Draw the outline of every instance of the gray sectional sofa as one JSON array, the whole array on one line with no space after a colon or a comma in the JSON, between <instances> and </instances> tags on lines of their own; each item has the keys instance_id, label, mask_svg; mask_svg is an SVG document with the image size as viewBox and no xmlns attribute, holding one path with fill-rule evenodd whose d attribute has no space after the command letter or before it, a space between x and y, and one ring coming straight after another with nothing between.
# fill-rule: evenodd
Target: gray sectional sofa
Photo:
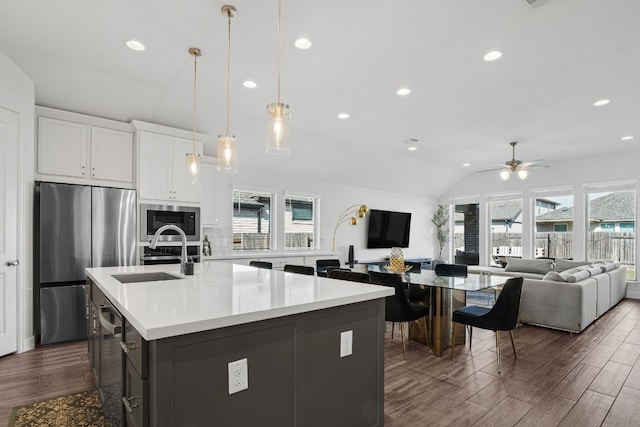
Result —
<instances>
[{"instance_id":1,"label":"gray sectional sofa","mask_svg":"<svg viewBox=\"0 0 640 427\"><path fill-rule=\"evenodd\" d=\"M524 282L519 317L519 322L579 333L626 296L626 267L614 262L586 262L563 260L510 258L505 269L479 266L469 266L469 273L487 272L497 275L512 277L523 276Z\"/></svg>"}]
</instances>

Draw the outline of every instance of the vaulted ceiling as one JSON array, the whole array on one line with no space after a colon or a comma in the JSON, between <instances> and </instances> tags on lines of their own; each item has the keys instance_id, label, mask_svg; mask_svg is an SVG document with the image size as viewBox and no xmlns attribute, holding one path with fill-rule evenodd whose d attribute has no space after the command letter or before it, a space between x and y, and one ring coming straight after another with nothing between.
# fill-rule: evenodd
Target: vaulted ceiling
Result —
<instances>
[{"instance_id":1,"label":"vaulted ceiling","mask_svg":"<svg viewBox=\"0 0 640 427\"><path fill-rule=\"evenodd\" d=\"M290 174L392 190L402 188L407 192L436 197L468 173L491 168L511 158L510 141L518 140L517 158L553 161L617 151L622 154L640 145L640 2L636 0L450 0L444 1L282 0L282 101L292 105L294 130L293 155L275 158L264 153L265 106L276 97L277 0L238 0L230 3L239 10L232 22L231 87L231 132L237 135L241 168ZM193 60L187 50L194 45L204 52L198 63L198 131L215 136L225 132L227 22L220 12L225 1L117 0L98 2L78 0L0 0L0 48L36 82L36 104L125 121L136 119L191 130L193 109ZM131 38L145 43L146 51L136 53L124 45ZM309 50L296 49L293 41L304 36L313 43ZM494 49L503 52L503 57L490 63L482 57ZM258 87L250 90L241 85L247 78L256 82ZM610 104L596 108L591 104L600 99L610 99ZM395 92L406 86L412 93L401 97ZM336 117L343 111L351 116L344 121Z\"/></svg>"}]
</instances>

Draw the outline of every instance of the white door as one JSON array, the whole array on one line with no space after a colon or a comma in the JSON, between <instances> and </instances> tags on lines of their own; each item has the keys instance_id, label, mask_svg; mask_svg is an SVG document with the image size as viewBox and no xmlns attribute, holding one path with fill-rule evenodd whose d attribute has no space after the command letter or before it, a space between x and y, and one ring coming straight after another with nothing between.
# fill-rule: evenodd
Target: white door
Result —
<instances>
[{"instance_id":1,"label":"white door","mask_svg":"<svg viewBox=\"0 0 640 427\"><path fill-rule=\"evenodd\" d=\"M0 107L0 356L15 352L17 348L17 315L16 311L17 303L17 213L18 209L17 196L17 165L18 161L17 152L18 124L17 114L13 112Z\"/></svg>"}]
</instances>

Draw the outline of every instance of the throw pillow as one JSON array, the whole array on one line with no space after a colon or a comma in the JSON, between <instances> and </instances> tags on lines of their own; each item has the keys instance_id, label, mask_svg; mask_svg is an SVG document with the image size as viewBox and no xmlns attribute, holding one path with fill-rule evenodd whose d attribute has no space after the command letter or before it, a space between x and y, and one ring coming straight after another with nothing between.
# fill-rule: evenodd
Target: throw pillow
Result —
<instances>
[{"instance_id":1,"label":"throw pillow","mask_svg":"<svg viewBox=\"0 0 640 427\"><path fill-rule=\"evenodd\" d=\"M566 277L557 272L553 271L549 271L543 278L542 280L548 280L562 282L566 282Z\"/></svg>"},{"instance_id":2,"label":"throw pillow","mask_svg":"<svg viewBox=\"0 0 640 427\"><path fill-rule=\"evenodd\" d=\"M531 259L509 258L506 266L504 271L519 272L534 273L543 275L547 273L552 270L553 260L549 259Z\"/></svg>"},{"instance_id":3,"label":"throw pillow","mask_svg":"<svg viewBox=\"0 0 640 427\"><path fill-rule=\"evenodd\" d=\"M586 270L587 271L589 272L591 277L595 276L599 274L603 273L603 272L600 266L593 266Z\"/></svg>"},{"instance_id":4,"label":"throw pillow","mask_svg":"<svg viewBox=\"0 0 640 427\"><path fill-rule=\"evenodd\" d=\"M581 266L590 264L590 262L586 261L576 261L557 258L555 261L555 265L554 270L558 272L562 272L571 268L573 268Z\"/></svg>"},{"instance_id":5,"label":"throw pillow","mask_svg":"<svg viewBox=\"0 0 640 427\"><path fill-rule=\"evenodd\" d=\"M571 274L567 276L567 282L569 283L573 283L586 279L590 277L590 274L588 270L582 270L575 273Z\"/></svg>"}]
</instances>

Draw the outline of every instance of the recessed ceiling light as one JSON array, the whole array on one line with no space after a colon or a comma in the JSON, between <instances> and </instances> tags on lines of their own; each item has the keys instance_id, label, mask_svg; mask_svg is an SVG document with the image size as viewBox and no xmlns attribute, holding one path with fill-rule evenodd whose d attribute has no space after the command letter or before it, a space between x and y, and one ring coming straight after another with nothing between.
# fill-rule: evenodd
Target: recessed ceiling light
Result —
<instances>
[{"instance_id":1,"label":"recessed ceiling light","mask_svg":"<svg viewBox=\"0 0 640 427\"><path fill-rule=\"evenodd\" d=\"M594 106L603 106L609 104L611 101L607 99L602 99L593 103Z\"/></svg>"},{"instance_id":2,"label":"recessed ceiling light","mask_svg":"<svg viewBox=\"0 0 640 427\"><path fill-rule=\"evenodd\" d=\"M408 147L408 150L411 151L416 151L417 149L417 147L413 146Z\"/></svg>"},{"instance_id":3,"label":"recessed ceiling light","mask_svg":"<svg viewBox=\"0 0 640 427\"><path fill-rule=\"evenodd\" d=\"M136 40L128 40L126 43L127 47L128 47L133 50L138 51L144 51L145 49L145 45L140 42Z\"/></svg>"},{"instance_id":4,"label":"recessed ceiling light","mask_svg":"<svg viewBox=\"0 0 640 427\"><path fill-rule=\"evenodd\" d=\"M311 41L305 38L300 38L294 41L295 46L300 49L303 50L309 49L312 45Z\"/></svg>"},{"instance_id":5,"label":"recessed ceiling light","mask_svg":"<svg viewBox=\"0 0 640 427\"><path fill-rule=\"evenodd\" d=\"M257 87L257 83L251 80L247 80L243 82L243 86L246 88L253 89Z\"/></svg>"},{"instance_id":6,"label":"recessed ceiling light","mask_svg":"<svg viewBox=\"0 0 640 427\"><path fill-rule=\"evenodd\" d=\"M462 164L463 167L467 167L470 166L470 163L466 163Z\"/></svg>"},{"instance_id":7,"label":"recessed ceiling light","mask_svg":"<svg viewBox=\"0 0 640 427\"><path fill-rule=\"evenodd\" d=\"M490 52L489 52L484 56L484 60L487 61L494 61L502 57L503 53L500 51L492 51Z\"/></svg>"},{"instance_id":8,"label":"recessed ceiling light","mask_svg":"<svg viewBox=\"0 0 640 427\"><path fill-rule=\"evenodd\" d=\"M339 115L338 113L338 118L341 119L347 119L351 116L347 113L340 113Z\"/></svg>"},{"instance_id":9,"label":"recessed ceiling light","mask_svg":"<svg viewBox=\"0 0 640 427\"><path fill-rule=\"evenodd\" d=\"M396 93L401 96L405 96L411 93L411 90L407 88L400 88Z\"/></svg>"},{"instance_id":10,"label":"recessed ceiling light","mask_svg":"<svg viewBox=\"0 0 640 427\"><path fill-rule=\"evenodd\" d=\"M625 136L621 138L624 141L630 140L634 139L634 136L630 135L629 136Z\"/></svg>"}]
</instances>

